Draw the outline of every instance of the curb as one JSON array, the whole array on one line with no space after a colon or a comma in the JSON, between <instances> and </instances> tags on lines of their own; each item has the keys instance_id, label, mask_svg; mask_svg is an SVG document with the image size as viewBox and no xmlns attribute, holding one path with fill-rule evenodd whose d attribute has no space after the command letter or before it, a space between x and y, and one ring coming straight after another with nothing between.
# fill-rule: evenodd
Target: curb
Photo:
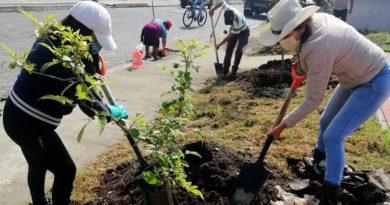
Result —
<instances>
[{"instance_id":1,"label":"curb","mask_svg":"<svg viewBox=\"0 0 390 205\"><path fill-rule=\"evenodd\" d=\"M0 13L3 12L17 12L21 10L30 11L36 11L57 10L67 10L71 8L74 4L75 3L70 3L72 4L44 4L46 5L40 4L36 4L16 5L0 5ZM125 8L146 7L150 7L152 6L147 3L117 3L113 4L102 4L106 7L111 8ZM152 5L155 7L162 7L175 6L177 5Z\"/></svg>"},{"instance_id":2,"label":"curb","mask_svg":"<svg viewBox=\"0 0 390 205\"><path fill-rule=\"evenodd\" d=\"M0 8L0 12L17 12L21 10L30 11L36 11L55 10L62 10L69 9L74 5L72 4L58 4L46 5L32 4L30 5L1 5Z\"/></svg>"},{"instance_id":3,"label":"curb","mask_svg":"<svg viewBox=\"0 0 390 205\"><path fill-rule=\"evenodd\" d=\"M60 3L58 4L54 3L52 4L3 4L5 5L0 4L0 13L5 12L19 12L20 10L29 11L36 11L57 10L67 10L71 8L74 4L75 3ZM108 4L102 3L105 7L112 8L126 8L147 7L152 7L152 5L151 4L147 3L120 3ZM155 7L166 7L177 6L180 4L168 4L164 5L153 5ZM243 4L241 3L230 3L233 4Z\"/></svg>"}]
</instances>

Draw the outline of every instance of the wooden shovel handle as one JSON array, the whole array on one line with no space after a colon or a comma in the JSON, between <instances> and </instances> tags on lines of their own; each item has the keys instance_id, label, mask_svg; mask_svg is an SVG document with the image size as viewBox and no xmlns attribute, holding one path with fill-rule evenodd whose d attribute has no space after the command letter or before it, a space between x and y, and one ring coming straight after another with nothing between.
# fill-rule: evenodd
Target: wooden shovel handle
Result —
<instances>
[{"instance_id":1,"label":"wooden shovel handle","mask_svg":"<svg viewBox=\"0 0 390 205\"><path fill-rule=\"evenodd\" d=\"M284 117L286 113L288 107L291 101L295 94L295 91L300 84L306 79L306 76L301 76L297 75L297 65L298 63L296 59L292 64L292 68L291 73L293 79L293 83L291 85L288 93L285 99L277 117L274 122L273 127L272 125L273 128L279 124L280 124ZM264 162L264 158L273 140L273 136L268 135L265 143L262 149L259 157L256 163L260 164Z\"/></svg>"}]
</instances>

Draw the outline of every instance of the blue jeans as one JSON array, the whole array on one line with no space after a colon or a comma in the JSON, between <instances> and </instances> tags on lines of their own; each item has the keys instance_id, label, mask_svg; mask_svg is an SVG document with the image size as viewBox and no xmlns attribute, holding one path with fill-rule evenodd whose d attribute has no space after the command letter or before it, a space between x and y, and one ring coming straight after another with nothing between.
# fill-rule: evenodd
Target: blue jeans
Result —
<instances>
[{"instance_id":1,"label":"blue jeans","mask_svg":"<svg viewBox=\"0 0 390 205\"><path fill-rule=\"evenodd\" d=\"M386 100L390 94L390 65L388 62L381 71L373 79L368 82L349 89L345 89L338 85L331 97L324 111L321 116L320 123L320 129L316 149L326 154L326 164L325 181L335 185L340 185L342 178L343 171L345 163L345 158L344 141L346 137L352 133L362 124L374 114Z\"/></svg>"}]
</instances>

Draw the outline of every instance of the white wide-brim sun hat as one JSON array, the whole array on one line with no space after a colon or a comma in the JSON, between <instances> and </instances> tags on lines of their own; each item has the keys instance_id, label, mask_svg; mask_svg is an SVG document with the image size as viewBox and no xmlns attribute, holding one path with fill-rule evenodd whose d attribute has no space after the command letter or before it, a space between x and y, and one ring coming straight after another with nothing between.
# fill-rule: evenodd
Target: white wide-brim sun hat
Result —
<instances>
[{"instance_id":1,"label":"white wide-brim sun hat","mask_svg":"<svg viewBox=\"0 0 390 205\"><path fill-rule=\"evenodd\" d=\"M118 48L111 34L111 19L110 15L106 9L100 4L96 2L92 1L81 1L76 4L72 7L70 11L70 15L74 17L78 21L93 31L96 38L100 45L105 49L111 50Z\"/></svg>"},{"instance_id":2,"label":"white wide-brim sun hat","mask_svg":"<svg viewBox=\"0 0 390 205\"><path fill-rule=\"evenodd\" d=\"M278 42L282 39L317 11L321 8L317 6L309 6L302 8L298 1L299 0L281 0L266 14L269 22L264 25L260 27L260 41L263 45L267 46L271 46Z\"/></svg>"}]
</instances>

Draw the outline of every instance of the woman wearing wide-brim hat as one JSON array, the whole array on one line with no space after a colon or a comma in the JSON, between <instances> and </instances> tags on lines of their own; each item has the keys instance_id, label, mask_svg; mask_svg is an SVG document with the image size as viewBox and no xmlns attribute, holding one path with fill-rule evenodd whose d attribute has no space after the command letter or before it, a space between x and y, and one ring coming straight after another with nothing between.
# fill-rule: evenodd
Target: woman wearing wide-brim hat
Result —
<instances>
[{"instance_id":1,"label":"woman wearing wide-brim hat","mask_svg":"<svg viewBox=\"0 0 390 205\"><path fill-rule=\"evenodd\" d=\"M297 52L300 68L307 74L306 89L306 96L303 102L293 111L286 116L281 123L269 131L269 135L278 138L286 127L292 127L319 106L323 100L331 74L335 76L340 80L321 117L318 139L314 153L315 163L326 158L326 169L321 194L320 204L336 204L338 191L342 178L345 160L344 140L359 126L377 111L390 94L390 65L387 61L384 53L381 49L358 32L351 26L329 14L315 12L320 8L316 6L301 7L297 0L280 0L268 13L269 23L261 27L260 41L267 46L279 43L284 49Z\"/></svg>"}]
</instances>

